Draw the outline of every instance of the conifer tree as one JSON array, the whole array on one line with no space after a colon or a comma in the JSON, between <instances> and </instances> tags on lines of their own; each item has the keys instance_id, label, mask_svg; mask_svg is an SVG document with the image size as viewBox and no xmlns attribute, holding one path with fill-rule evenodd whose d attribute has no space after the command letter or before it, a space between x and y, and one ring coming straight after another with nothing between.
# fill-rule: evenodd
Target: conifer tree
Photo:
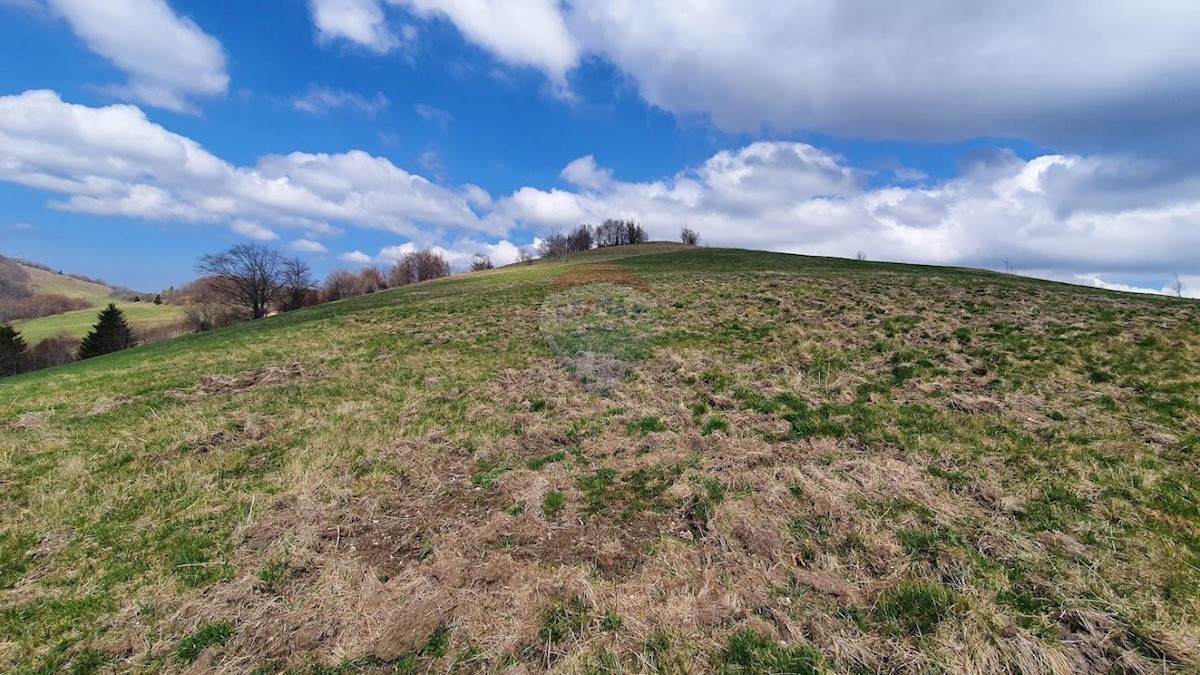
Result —
<instances>
[{"instance_id":1,"label":"conifer tree","mask_svg":"<svg viewBox=\"0 0 1200 675\"><path fill-rule=\"evenodd\" d=\"M9 324L0 324L0 377L14 375L20 372L26 345L20 333Z\"/></svg>"},{"instance_id":2,"label":"conifer tree","mask_svg":"<svg viewBox=\"0 0 1200 675\"><path fill-rule=\"evenodd\" d=\"M122 311L111 302L99 315L98 322L84 339L80 346L78 356L80 360L123 350L136 345L138 341L135 335L126 322Z\"/></svg>"}]
</instances>

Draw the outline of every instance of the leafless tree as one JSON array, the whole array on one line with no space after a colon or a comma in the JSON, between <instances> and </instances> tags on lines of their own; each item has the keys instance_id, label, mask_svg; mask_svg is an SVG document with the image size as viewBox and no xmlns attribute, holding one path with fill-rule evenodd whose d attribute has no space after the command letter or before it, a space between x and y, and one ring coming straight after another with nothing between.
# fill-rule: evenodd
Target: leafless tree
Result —
<instances>
[{"instance_id":1,"label":"leafless tree","mask_svg":"<svg viewBox=\"0 0 1200 675\"><path fill-rule=\"evenodd\" d=\"M494 268L494 265L490 257L482 253L476 253L473 257L470 266L471 271L475 272L489 270Z\"/></svg>"},{"instance_id":2,"label":"leafless tree","mask_svg":"<svg viewBox=\"0 0 1200 675\"><path fill-rule=\"evenodd\" d=\"M1171 279L1166 288L1177 297L1182 298L1186 288L1186 286L1181 277L1178 273L1172 275Z\"/></svg>"},{"instance_id":3,"label":"leafless tree","mask_svg":"<svg viewBox=\"0 0 1200 675\"><path fill-rule=\"evenodd\" d=\"M304 306L306 298L314 283L309 265L296 256L284 261L282 267L282 303L284 311L289 311L299 309Z\"/></svg>"},{"instance_id":4,"label":"leafless tree","mask_svg":"<svg viewBox=\"0 0 1200 675\"><path fill-rule=\"evenodd\" d=\"M389 288L390 283L386 275L379 268L373 267L366 267L359 272L359 277L362 282L362 293L371 293Z\"/></svg>"},{"instance_id":5,"label":"leafless tree","mask_svg":"<svg viewBox=\"0 0 1200 675\"><path fill-rule=\"evenodd\" d=\"M526 265L532 265L535 259L534 254L528 248L524 248L519 251L519 261Z\"/></svg>"},{"instance_id":6,"label":"leafless tree","mask_svg":"<svg viewBox=\"0 0 1200 675\"><path fill-rule=\"evenodd\" d=\"M389 280L393 286L400 286L450 276L450 263L440 254L430 249L406 253L392 268L389 273Z\"/></svg>"},{"instance_id":7,"label":"leafless tree","mask_svg":"<svg viewBox=\"0 0 1200 675\"><path fill-rule=\"evenodd\" d=\"M195 267L198 271L217 280L227 302L244 307L249 313L251 319L261 318L268 313L270 305L278 295L282 287L283 259L276 250L257 244L238 244L221 253L203 255Z\"/></svg>"},{"instance_id":8,"label":"leafless tree","mask_svg":"<svg viewBox=\"0 0 1200 675\"><path fill-rule=\"evenodd\" d=\"M698 232L689 226L686 225L682 227L680 237L682 243L693 246L699 245L701 238Z\"/></svg>"},{"instance_id":9,"label":"leafless tree","mask_svg":"<svg viewBox=\"0 0 1200 675\"><path fill-rule=\"evenodd\" d=\"M340 269L330 272L325 281L323 289L324 301L329 302L362 295L366 293L363 280L360 275L345 269Z\"/></svg>"},{"instance_id":10,"label":"leafless tree","mask_svg":"<svg viewBox=\"0 0 1200 675\"><path fill-rule=\"evenodd\" d=\"M580 224L573 229L567 236L567 247L569 251L574 252L588 251L593 247L594 241L594 228L588 224Z\"/></svg>"},{"instance_id":11,"label":"leafless tree","mask_svg":"<svg viewBox=\"0 0 1200 675\"><path fill-rule=\"evenodd\" d=\"M542 240L538 243L538 250L541 257L546 258L554 258L565 254L570 251L570 246L568 238L558 226L550 229Z\"/></svg>"},{"instance_id":12,"label":"leafless tree","mask_svg":"<svg viewBox=\"0 0 1200 675\"><path fill-rule=\"evenodd\" d=\"M636 244L648 241L647 233L642 226L632 220L622 220L606 219L596 229L596 242L598 246L603 247Z\"/></svg>"},{"instance_id":13,"label":"leafless tree","mask_svg":"<svg viewBox=\"0 0 1200 675\"><path fill-rule=\"evenodd\" d=\"M1006 274L1011 274L1012 270L1012 263L1011 258L1006 257L1001 260L1001 262L1004 267Z\"/></svg>"},{"instance_id":14,"label":"leafless tree","mask_svg":"<svg viewBox=\"0 0 1200 675\"><path fill-rule=\"evenodd\" d=\"M856 254L855 259L856 261L863 262L867 260L866 254L860 249Z\"/></svg>"}]
</instances>

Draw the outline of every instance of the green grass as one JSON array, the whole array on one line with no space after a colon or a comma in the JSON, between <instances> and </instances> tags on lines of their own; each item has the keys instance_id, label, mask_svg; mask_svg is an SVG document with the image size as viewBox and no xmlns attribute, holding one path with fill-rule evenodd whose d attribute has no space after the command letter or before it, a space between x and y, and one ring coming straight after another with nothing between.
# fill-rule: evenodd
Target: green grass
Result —
<instances>
[{"instance_id":1,"label":"green grass","mask_svg":"<svg viewBox=\"0 0 1200 675\"><path fill-rule=\"evenodd\" d=\"M124 301L105 300L102 304L97 304L94 308L29 320L13 322L14 327L21 332L28 343L33 344L46 338L58 335L81 338L89 332L96 322L99 311L109 302L115 302L125 315L128 323L134 329L164 326L175 324L183 319L182 308L171 305L156 305L146 302L135 303Z\"/></svg>"},{"instance_id":2,"label":"green grass","mask_svg":"<svg viewBox=\"0 0 1200 675\"><path fill-rule=\"evenodd\" d=\"M842 641L862 638L882 664L925 663L931 671L960 672L982 648L999 664L1030 651L1070 660L1088 639L1069 618L1080 611L1131 655L1099 653L1097 668L1156 670L1151 654L1167 654L1186 673L1200 614L1200 454L1200 309L1195 302L1118 294L977 271L650 244L462 276L333 303L0 381L0 672L178 670L207 649L238 668L291 672L435 672L574 667L742 672L862 672ZM630 360L610 393L587 393L564 365L564 354L603 348ZM592 262L614 264L641 281L637 297L615 288L561 298L555 280ZM399 656L380 646L385 631L410 613L443 626L432 649L429 634L413 635ZM278 626L277 640L292 639L297 616L324 620L311 642L268 654L261 631ZM552 322L554 311L568 311L567 328Z\"/></svg>"}]
</instances>

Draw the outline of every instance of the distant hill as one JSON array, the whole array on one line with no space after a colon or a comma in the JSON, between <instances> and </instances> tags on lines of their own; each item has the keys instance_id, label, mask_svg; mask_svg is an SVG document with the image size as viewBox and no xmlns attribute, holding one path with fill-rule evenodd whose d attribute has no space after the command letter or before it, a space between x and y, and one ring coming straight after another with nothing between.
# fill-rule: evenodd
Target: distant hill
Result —
<instances>
[{"instance_id":1,"label":"distant hill","mask_svg":"<svg viewBox=\"0 0 1200 675\"><path fill-rule=\"evenodd\" d=\"M4 259L10 268L15 267L24 277L24 283L30 293L25 299L6 301L37 304L38 300L52 295L74 301L66 306L70 311L58 311L48 316L12 321L12 325L20 331L27 342L33 344L45 338L60 334L75 338L82 338L95 322L98 311L110 302L117 304L125 313L131 326L143 329L167 325L180 321L183 312L179 307L152 304L153 294L139 294L128 289L105 285L97 281L55 272L43 266L10 259ZM141 302L132 302L132 297L139 297ZM0 308L6 300L0 297Z\"/></svg>"},{"instance_id":2,"label":"distant hill","mask_svg":"<svg viewBox=\"0 0 1200 675\"><path fill-rule=\"evenodd\" d=\"M273 316L0 381L0 672L333 673L1197 673L1200 652L1200 302L1070 286L975 270L853 261L736 250L648 245L607 249L416 284Z\"/></svg>"}]
</instances>

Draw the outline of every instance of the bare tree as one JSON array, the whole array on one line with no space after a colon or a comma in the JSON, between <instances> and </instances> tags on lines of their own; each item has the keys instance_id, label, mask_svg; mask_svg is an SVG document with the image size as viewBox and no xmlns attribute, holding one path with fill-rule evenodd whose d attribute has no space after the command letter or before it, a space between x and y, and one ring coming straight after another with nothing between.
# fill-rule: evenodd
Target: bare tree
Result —
<instances>
[{"instance_id":1,"label":"bare tree","mask_svg":"<svg viewBox=\"0 0 1200 675\"><path fill-rule=\"evenodd\" d=\"M538 250L541 257L546 258L554 258L565 254L570 251L570 246L568 238L559 227L555 226L548 231L546 235L538 244Z\"/></svg>"},{"instance_id":2,"label":"bare tree","mask_svg":"<svg viewBox=\"0 0 1200 675\"><path fill-rule=\"evenodd\" d=\"M698 232L689 226L686 225L681 228L680 238L682 243L693 246L699 245L701 238Z\"/></svg>"},{"instance_id":3,"label":"bare tree","mask_svg":"<svg viewBox=\"0 0 1200 675\"><path fill-rule=\"evenodd\" d=\"M400 286L450 276L450 263L440 254L430 249L408 252L392 268L389 273L389 280L393 286Z\"/></svg>"},{"instance_id":4,"label":"bare tree","mask_svg":"<svg viewBox=\"0 0 1200 675\"><path fill-rule=\"evenodd\" d=\"M519 251L519 261L526 265L532 265L535 259L533 252L527 248L524 248Z\"/></svg>"},{"instance_id":5,"label":"bare tree","mask_svg":"<svg viewBox=\"0 0 1200 675\"><path fill-rule=\"evenodd\" d=\"M571 231L567 236L567 247L569 251L574 252L588 251L593 247L594 241L594 230L590 224L580 224Z\"/></svg>"},{"instance_id":6,"label":"bare tree","mask_svg":"<svg viewBox=\"0 0 1200 675\"><path fill-rule=\"evenodd\" d=\"M1004 267L1006 274L1011 274L1012 270L1012 263L1011 258L1006 257L1001 260L1001 262Z\"/></svg>"},{"instance_id":7,"label":"bare tree","mask_svg":"<svg viewBox=\"0 0 1200 675\"><path fill-rule=\"evenodd\" d=\"M360 275L345 269L338 269L331 272L326 278L323 288L323 298L325 302L329 302L365 294L367 292L364 287L363 279Z\"/></svg>"},{"instance_id":8,"label":"bare tree","mask_svg":"<svg viewBox=\"0 0 1200 675\"><path fill-rule=\"evenodd\" d=\"M482 253L476 253L473 257L470 266L471 271L475 272L489 270L494 268L494 265L490 257Z\"/></svg>"},{"instance_id":9,"label":"bare tree","mask_svg":"<svg viewBox=\"0 0 1200 675\"><path fill-rule=\"evenodd\" d=\"M1178 272L1172 275L1172 277L1168 284L1167 289L1177 297L1182 298L1186 288L1186 286Z\"/></svg>"},{"instance_id":10,"label":"bare tree","mask_svg":"<svg viewBox=\"0 0 1200 675\"><path fill-rule=\"evenodd\" d=\"M238 244L221 253L203 255L196 266L198 272L216 279L227 302L244 307L253 320L267 315L270 306L282 288L283 259L276 250L257 244Z\"/></svg>"},{"instance_id":11,"label":"bare tree","mask_svg":"<svg viewBox=\"0 0 1200 675\"><path fill-rule=\"evenodd\" d=\"M361 281L363 293L371 293L389 288L390 283L385 274L379 268L373 267L366 267L359 272L359 277Z\"/></svg>"},{"instance_id":12,"label":"bare tree","mask_svg":"<svg viewBox=\"0 0 1200 675\"><path fill-rule=\"evenodd\" d=\"M296 257L285 260L282 267L282 304L285 311L295 310L304 306L306 298L314 283L309 265L297 257Z\"/></svg>"},{"instance_id":13,"label":"bare tree","mask_svg":"<svg viewBox=\"0 0 1200 675\"><path fill-rule=\"evenodd\" d=\"M596 242L599 247L615 246L645 243L648 239L648 235L642 226L632 220L622 220L606 219L596 229Z\"/></svg>"},{"instance_id":14,"label":"bare tree","mask_svg":"<svg viewBox=\"0 0 1200 675\"><path fill-rule=\"evenodd\" d=\"M866 254L860 249L856 254L855 259L856 261L863 262L867 260Z\"/></svg>"}]
</instances>

